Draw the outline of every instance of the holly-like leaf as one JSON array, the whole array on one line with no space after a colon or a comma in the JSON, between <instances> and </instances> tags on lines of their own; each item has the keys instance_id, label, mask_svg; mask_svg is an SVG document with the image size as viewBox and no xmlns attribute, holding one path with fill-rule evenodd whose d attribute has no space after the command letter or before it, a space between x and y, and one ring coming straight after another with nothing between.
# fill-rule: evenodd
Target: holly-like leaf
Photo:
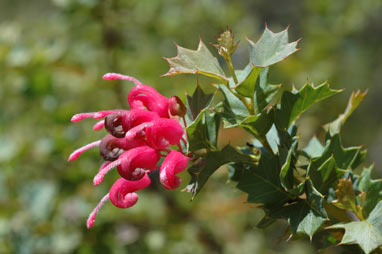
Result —
<instances>
[{"instance_id":1,"label":"holly-like leaf","mask_svg":"<svg viewBox=\"0 0 382 254\"><path fill-rule=\"evenodd\" d=\"M241 121L240 126L256 137L258 139L262 142L265 138L265 136L271 127L272 127L274 115L273 114L273 110L272 110L268 112L267 111L263 111L262 113L255 115L251 115L247 117L243 120Z\"/></svg>"},{"instance_id":2,"label":"holly-like leaf","mask_svg":"<svg viewBox=\"0 0 382 254\"><path fill-rule=\"evenodd\" d=\"M310 177L313 183L317 188L320 193L326 195L329 189L338 179L344 175L345 171L339 169L336 165L335 160L333 155L326 160L322 163L316 160L312 160L309 164L307 171L307 173Z\"/></svg>"},{"instance_id":3,"label":"holly-like leaf","mask_svg":"<svg viewBox=\"0 0 382 254\"><path fill-rule=\"evenodd\" d=\"M299 199L294 203L285 206L277 211L271 212L270 216L278 218L287 218L293 234L297 234L300 233L308 235L311 240L314 234L322 225L327 219L327 214L325 209L323 205L323 195L316 190L311 182L308 178L305 183L304 189L306 194L306 199Z\"/></svg>"},{"instance_id":4,"label":"holly-like leaf","mask_svg":"<svg viewBox=\"0 0 382 254\"><path fill-rule=\"evenodd\" d=\"M276 104L277 100L280 96L282 91L282 86L281 84L277 85L269 84L268 81L268 73L269 69L268 67L263 69L259 75L258 82L259 84L255 86L255 93L254 97L255 105L256 112L261 112L268 105L274 101L274 104Z\"/></svg>"},{"instance_id":5,"label":"holly-like leaf","mask_svg":"<svg viewBox=\"0 0 382 254\"><path fill-rule=\"evenodd\" d=\"M242 176L238 182L237 188L244 192L248 193L248 202L255 203L259 203L264 204L265 207L280 207L290 199L291 197L284 189L281 185L279 176L280 170L279 160L278 160L277 156L268 157L265 153L262 153L260 157L259 163L256 167L255 165L248 168L243 172Z\"/></svg>"},{"instance_id":6,"label":"holly-like leaf","mask_svg":"<svg viewBox=\"0 0 382 254\"><path fill-rule=\"evenodd\" d=\"M359 184L358 187L360 191L365 193L365 197L363 203L363 213L365 217L367 217L371 211L376 205L378 202L382 200L382 179L379 179L375 180L371 179L371 173L373 169L373 165L369 167L364 169L363 170L359 180Z\"/></svg>"},{"instance_id":7,"label":"holly-like leaf","mask_svg":"<svg viewBox=\"0 0 382 254\"><path fill-rule=\"evenodd\" d=\"M296 47L298 42L299 41L288 43L288 33L287 29L284 30L278 33L274 33L267 28L269 27L265 27L265 31L260 38L256 43L248 39L249 45L250 59L250 63L260 67L266 67L281 61L298 50Z\"/></svg>"},{"instance_id":8,"label":"holly-like leaf","mask_svg":"<svg viewBox=\"0 0 382 254\"><path fill-rule=\"evenodd\" d=\"M211 102L214 95L215 94L209 93L211 94L205 94L198 84L192 96L187 95L188 112L189 116L190 119L195 120L200 112L202 110L208 106Z\"/></svg>"},{"instance_id":9,"label":"holly-like leaf","mask_svg":"<svg viewBox=\"0 0 382 254\"><path fill-rule=\"evenodd\" d=\"M346 107L345 112L338 116L338 118L332 122L329 123L323 126L332 136L340 131L342 125L344 125L344 124L348 118L352 113L358 106L362 101L367 94L367 90L363 93L359 90L356 92L352 92L351 96Z\"/></svg>"},{"instance_id":10,"label":"holly-like leaf","mask_svg":"<svg viewBox=\"0 0 382 254\"><path fill-rule=\"evenodd\" d=\"M245 77L235 86L234 87L237 93L245 97L252 98L255 91L255 89L258 77L262 69L262 68L254 66L255 65L248 65L243 71L247 72Z\"/></svg>"},{"instance_id":11,"label":"holly-like leaf","mask_svg":"<svg viewBox=\"0 0 382 254\"><path fill-rule=\"evenodd\" d=\"M381 220L382 212L382 201L380 201L372 211L369 216L367 220L361 221L357 221L346 223L341 223L328 227L330 229L344 229L345 233L341 240L341 244L358 244L365 253L368 254L377 248L382 245L382 224Z\"/></svg>"},{"instance_id":12,"label":"holly-like leaf","mask_svg":"<svg viewBox=\"0 0 382 254\"><path fill-rule=\"evenodd\" d=\"M234 162L240 164L254 164L254 160L251 156L241 153L231 146L227 145L220 151L216 151L208 152L206 156L198 163L193 165L188 171L192 176L191 181L187 187L186 186L186 191L191 192L194 198L200 191L211 175L220 167L225 164Z\"/></svg>"},{"instance_id":13,"label":"holly-like leaf","mask_svg":"<svg viewBox=\"0 0 382 254\"><path fill-rule=\"evenodd\" d=\"M199 114L197 118L187 128L187 135L189 139L189 149L191 152L196 151L203 148L212 149L216 149L217 145L217 141L220 124L220 115L213 111L207 109L203 109Z\"/></svg>"},{"instance_id":14,"label":"holly-like leaf","mask_svg":"<svg viewBox=\"0 0 382 254\"><path fill-rule=\"evenodd\" d=\"M320 157L324 151L324 146L322 146L321 142L318 140L316 136L312 137L308 144L303 150L303 151L309 158L313 158Z\"/></svg>"},{"instance_id":15,"label":"holly-like leaf","mask_svg":"<svg viewBox=\"0 0 382 254\"><path fill-rule=\"evenodd\" d=\"M215 78L223 82L228 82L226 77L216 58L212 55L204 43L200 40L197 50L193 50L187 49L177 45L177 56L170 58L163 58L168 62L170 67L169 71L162 76L171 76L179 74L200 74L211 77Z\"/></svg>"},{"instance_id":16,"label":"holly-like leaf","mask_svg":"<svg viewBox=\"0 0 382 254\"><path fill-rule=\"evenodd\" d=\"M342 91L330 89L328 83L326 82L316 87L311 84L307 83L300 91L295 89L291 92L284 92L281 99L281 104L276 116L278 128L287 128L305 111L311 106L315 103L327 98Z\"/></svg>"},{"instance_id":17,"label":"holly-like leaf","mask_svg":"<svg viewBox=\"0 0 382 254\"><path fill-rule=\"evenodd\" d=\"M227 128L235 127L239 125L242 121L243 119L249 115L249 111L248 110L241 100L236 97L225 85L217 85L218 88L222 93L224 97L222 117L224 122L224 126Z\"/></svg>"},{"instance_id":18,"label":"holly-like leaf","mask_svg":"<svg viewBox=\"0 0 382 254\"><path fill-rule=\"evenodd\" d=\"M360 157L365 157L361 153L362 146L355 147L343 148L341 138L339 134L337 134L331 137L329 135L326 142L325 149L322 155L314 160L315 165L320 165L324 163L327 159L333 155L333 157L338 168L346 170L346 169L353 168L353 169L358 165L360 161Z\"/></svg>"}]
</instances>

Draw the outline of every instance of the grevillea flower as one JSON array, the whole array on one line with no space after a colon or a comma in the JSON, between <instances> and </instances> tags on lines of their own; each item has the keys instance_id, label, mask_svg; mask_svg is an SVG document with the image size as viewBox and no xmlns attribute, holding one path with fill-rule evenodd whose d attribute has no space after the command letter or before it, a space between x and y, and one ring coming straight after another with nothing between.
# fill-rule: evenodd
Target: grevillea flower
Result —
<instances>
[{"instance_id":1,"label":"grevillea flower","mask_svg":"<svg viewBox=\"0 0 382 254\"><path fill-rule=\"evenodd\" d=\"M181 180L176 174L180 173L186 169L189 158L185 156L181 153L174 150L168 154L168 155L163 162L160 168L160 181L164 188L169 189L169 190L178 188L181 182Z\"/></svg>"},{"instance_id":2,"label":"grevillea flower","mask_svg":"<svg viewBox=\"0 0 382 254\"><path fill-rule=\"evenodd\" d=\"M186 169L189 158L183 154L181 140L187 147L187 137L183 138L185 131L177 119L184 118L186 110L180 99L175 96L168 99L152 88L143 84L134 78L119 74L109 73L103 76L107 80L119 79L131 81L136 84L129 93L128 100L131 110L122 109L83 113L77 114L72 117L72 122L77 122L87 118L102 119L93 126L93 130L100 130L104 128L109 133L103 139L95 141L76 150L69 156L69 162L76 159L85 151L98 145L101 155L105 160L93 180L93 185L99 185L110 170L116 168L121 177L115 182L108 194L104 196L88 218L87 225L88 229L93 226L96 215L103 204L109 200L118 208L127 208L132 206L138 201L138 195L134 192L148 186L151 182L148 173L159 168L158 164L160 157L166 157L160 168L160 181L165 189L176 189L182 181L176 174ZM176 146L180 151L172 150L172 145Z\"/></svg>"},{"instance_id":3,"label":"grevillea flower","mask_svg":"<svg viewBox=\"0 0 382 254\"><path fill-rule=\"evenodd\" d=\"M143 178L138 181L129 181L120 177L113 185L110 190L108 194L104 196L96 207L91 213L88 218L87 223L87 227L90 229L94 224L96 216L100 209L106 201L110 200L112 204L119 208L128 208L136 204L138 200L138 194L134 193L137 191L145 188L150 185L151 181L146 173Z\"/></svg>"},{"instance_id":4,"label":"grevillea flower","mask_svg":"<svg viewBox=\"0 0 382 254\"><path fill-rule=\"evenodd\" d=\"M130 81L134 82L137 85L133 87L129 93L128 97L128 101L131 109L146 109L150 111L155 112L161 117L168 118L169 116L168 111L169 103L169 99L165 97L153 88L142 83L136 79L132 77L124 75L113 73L108 73L103 76L104 79L109 80L113 80L118 79Z\"/></svg>"},{"instance_id":5,"label":"grevillea flower","mask_svg":"<svg viewBox=\"0 0 382 254\"><path fill-rule=\"evenodd\" d=\"M146 135L147 141L149 145L156 149L165 149L169 145L174 145L178 144L182 137L184 133L183 128L178 121L174 119L169 119L161 118L153 121L151 125L146 128Z\"/></svg>"}]
</instances>

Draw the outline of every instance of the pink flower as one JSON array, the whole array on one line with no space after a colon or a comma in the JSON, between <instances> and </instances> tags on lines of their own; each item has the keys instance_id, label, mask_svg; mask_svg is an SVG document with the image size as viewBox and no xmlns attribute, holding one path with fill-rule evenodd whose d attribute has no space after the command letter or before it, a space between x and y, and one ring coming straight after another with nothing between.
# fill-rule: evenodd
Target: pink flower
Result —
<instances>
[{"instance_id":1,"label":"pink flower","mask_svg":"<svg viewBox=\"0 0 382 254\"><path fill-rule=\"evenodd\" d=\"M174 119L169 119L162 118L152 121L151 125L146 128L146 135L147 141L149 145L156 149L160 149L160 150L164 149L169 145L177 145L181 139L184 132L183 128L178 121Z\"/></svg>"},{"instance_id":2,"label":"pink flower","mask_svg":"<svg viewBox=\"0 0 382 254\"><path fill-rule=\"evenodd\" d=\"M142 138L133 139L131 140L124 138L117 138L109 134L104 137L101 141L100 146L99 144L100 152L101 156L107 161L113 161L117 159L124 152L133 148L141 146L146 145L146 141Z\"/></svg>"},{"instance_id":3,"label":"pink flower","mask_svg":"<svg viewBox=\"0 0 382 254\"><path fill-rule=\"evenodd\" d=\"M180 173L186 169L189 158L185 156L181 153L174 150L168 154L168 155L163 162L160 169L160 181L164 188L169 189L169 190L178 188L181 182L181 180L176 174Z\"/></svg>"},{"instance_id":4,"label":"pink flower","mask_svg":"<svg viewBox=\"0 0 382 254\"><path fill-rule=\"evenodd\" d=\"M139 181L130 181L120 178L114 183L110 190L108 194L104 196L94 210L90 214L87 221L87 228L90 229L94 224L96 216L100 209L106 201L110 200L112 204L119 208L128 208L136 204L138 200L138 194L134 193L137 191L145 188L150 185L151 181L147 174Z\"/></svg>"},{"instance_id":5,"label":"pink flower","mask_svg":"<svg viewBox=\"0 0 382 254\"><path fill-rule=\"evenodd\" d=\"M86 118L103 119L93 126L93 130L100 130L104 128L110 133L101 140L95 141L76 150L69 156L69 161L75 160L86 150L99 146L100 154L106 161L100 168L93 180L94 185L98 185L102 182L105 175L112 169L117 168L120 177L114 184L108 194L104 196L89 216L86 227L91 228L94 224L96 215L104 203L109 200L118 208L127 208L132 206L138 201L138 195L134 192L148 186L151 182L148 173L158 168L157 164L161 156L166 157L160 168L160 181L166 189L174 189L180 186L181 180L176 174L186 169L189 158L182 154L181 140L187 147L187 140L182 137L185 133L183 128L178 121L179 117L184 119L186 108L178 97L174 96L169 99L163 96L153 88L143 84L134 78L119 74L110 73L103 75L106 80L121 79L131 81L136 84L131 90L128 96L128 101L132 110L119 109L76 114L72 118L72 122L80 121ZM173 150L171 145L176 145L180 152Z\"/></svg>"},{"instance_id":6,"label":"pink flower","mask_svg":"<svg viewBox=\"0 0 382 254\"><path fill-rule=\"evenodd\" d=\"M151 171L155 169L159 158L158 152L154 149L148 146L141 146L129 150L121 154L118 159L109 164L101 169L95 177L93 181L94 185L98 185L102 182L105 175L111 170L116 167L121 177L125 178L128 180L138 180L143 177L143 173L147 170Z\"/></svg>"}]
</instances>

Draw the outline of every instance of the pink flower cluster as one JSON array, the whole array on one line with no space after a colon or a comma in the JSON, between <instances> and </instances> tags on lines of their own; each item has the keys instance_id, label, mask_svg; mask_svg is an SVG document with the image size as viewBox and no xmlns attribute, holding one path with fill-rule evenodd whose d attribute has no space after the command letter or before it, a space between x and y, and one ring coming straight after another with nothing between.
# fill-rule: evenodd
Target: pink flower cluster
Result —
<instances>
[{"instance_id":1,"label":"pink flower cluster","mask_svg":"<svg viewBox=\"0 0 382 254\"><path fill-rule=\"evenodd\" d=\"M120 177L112 186L109 193L105 195L90 215L87 221L87 227L91 228L94 224L96 215L101 207L106 201L110 200L112 204L119 208L128 208L134 205L138 200L138 196L135 192L149 186L151 182L148 173L160 168L159 177L163 187L170 190L179 187L181 179L176 175L186 169L189 158L183 152L180 141L186 146L185 131L177 119L184 118L185 107L178 97L167 98L151 87L143 84L134 78L120 74L108 73L103 78L107 80L119 79L133 81L135 85L128 94L128 100L131 110L111 110L77 114L72 117L72 122L77 122L86 118L103 119L94 125L93 130L107 129L108 134L101 140L95 141L76 150L69 156L69 161L75 160L85 151L94 147L99 147L100 153L106 162L100 168L93 181L94 185L99 185L107 173L114 168L118 170ZM165 157L160 167L156 166L162 157ZM178 151L174 150L172 146L176 146Z\"/></svg>"}]
</instances>

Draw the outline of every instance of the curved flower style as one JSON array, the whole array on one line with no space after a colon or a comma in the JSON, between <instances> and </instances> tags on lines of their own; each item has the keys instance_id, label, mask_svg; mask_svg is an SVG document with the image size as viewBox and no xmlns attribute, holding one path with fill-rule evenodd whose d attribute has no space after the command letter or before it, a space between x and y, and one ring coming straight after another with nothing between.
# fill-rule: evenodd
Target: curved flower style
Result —
<instances>
[{"instance_id":1,"label":"curved flower style","mask_svg":"<svg viewBox=\"0 0 382 254\"><path fill-rule=\"evenodd\" d=\"M104 196L92 212L87 221L87 227L91 228L94 224L96 215L104 203L109 200L118 208L127 208L132 206L138 201L138 195L134 192L148 186L151 182L148 173L159 168L157 164L161 156L166 157L160 169L160 180L165 189L176 189L182 181L176 174L186 169L189 158L182 154L181 140L187 146L187 138L183 138L185 131L178 121L181 117L185 121L184 117L186 110L180 99L174 96L169 99L163 96L153 88L143 84L134 78L119 74L109 73L103 76L105 80L121 79L131 81L136 84L131 90L128 96L128 101L132 110L117 109L76 114L72 118L72 122L77 122L87 118L102 119L93 126L93 130L97 131L104 128L109 133L103 139L93 142L74 151L69 157L69 161L75 160L85 151L99 145L100 154L105 160L93 180L94 185L98 185L102 182L105 175L112 169L117 168L120 177L114 184L108 194ZM176 145L180 152L173 150L169 145Z\"/></svg>"},{"instance_id":2,"label":"curved flower style","mask_svg":"<svg viewBox=\"0 0 382 254\"><path fill-rule=\"evenodd\" d=\"M178 188L181 182L181 180L176 174L180 173L186 169L189 158L185 156L181 153L174 150L170 152L170 153L164 160L160 169L160 181L163 186L164 187L169 190Z\"/></svg>"},{"instance_id":3,"label":"curved flower style","mask_svg":"<svg viewBox=\"0 0 382 254\"><path fill-rule=\"evenodd\" d=\"M169 99L163 96L153 88L149 86L141 84L143 85L138 85L132 88L128 96L128 100L129 104L132 109L146 109L150 111L157 112L160 117L169 118L168 110L169 104Z\"/></svg>"},{"instance_id":4,"label":"curved flower style","mask_svg":"<svg viewBox=\"0 0 382 254\"><path fill-rule=\"evenodd\" d=\"M147 141L149 145L156 149L160 149L160 150L164 149L169 145L177 145L180 141L184 133L183 128L177 120L173 119L166 119L162 118L153 121L151 125L146 128L146 135Z\"/></svg>"},{"instance_id":5,"label":"curved flower style","mask_svg":"<svg viewBox=\"0 0 382 254\"><path fill-rule=\"evenodd\" d=\"M139 138L130 140L125 138L117 138L109 134L104 137L101 141L99 147L101 156L107 161L113 161L117 159L123 152L131 149L137 147L142 146L147 144L143 138Z\"/></svg>"},{"instance_id":6,"label":"curved flower style","mask_svg":"<svg viewBox=\"0 0 382 254\"><path fill-rule=\"evenodd\" d=\"M121 177L122 177L128 180L139 180L143 176L141 173L142 169L151 171L155 169L159 158L158 152L154 149L148 146L141 146L129 150L121 154L118 159L109 164L101 169L95 177L93 181L94 185L98 185L102 182L105 175L116 166Z\"/></svg>"},{"instance_id":7,"label":"curved flower style","mask_svg":"<svg viewBox=\"0 0 382 254\"><path fill-rule=\"evenodd\" d=\"M87 228L89 229L93 226L95 222L95 218L100 209L106 201L110 200L112 204L119 208L128 208L136 204L138 200L138 194L134 193L137 191L145 188L150 185L151 181L147 174L139 181L130 181L120 178L114 183L110 190L108 194L104 196L94 210L90 214L87 221Z\"/></svg>"}]
</instances>

